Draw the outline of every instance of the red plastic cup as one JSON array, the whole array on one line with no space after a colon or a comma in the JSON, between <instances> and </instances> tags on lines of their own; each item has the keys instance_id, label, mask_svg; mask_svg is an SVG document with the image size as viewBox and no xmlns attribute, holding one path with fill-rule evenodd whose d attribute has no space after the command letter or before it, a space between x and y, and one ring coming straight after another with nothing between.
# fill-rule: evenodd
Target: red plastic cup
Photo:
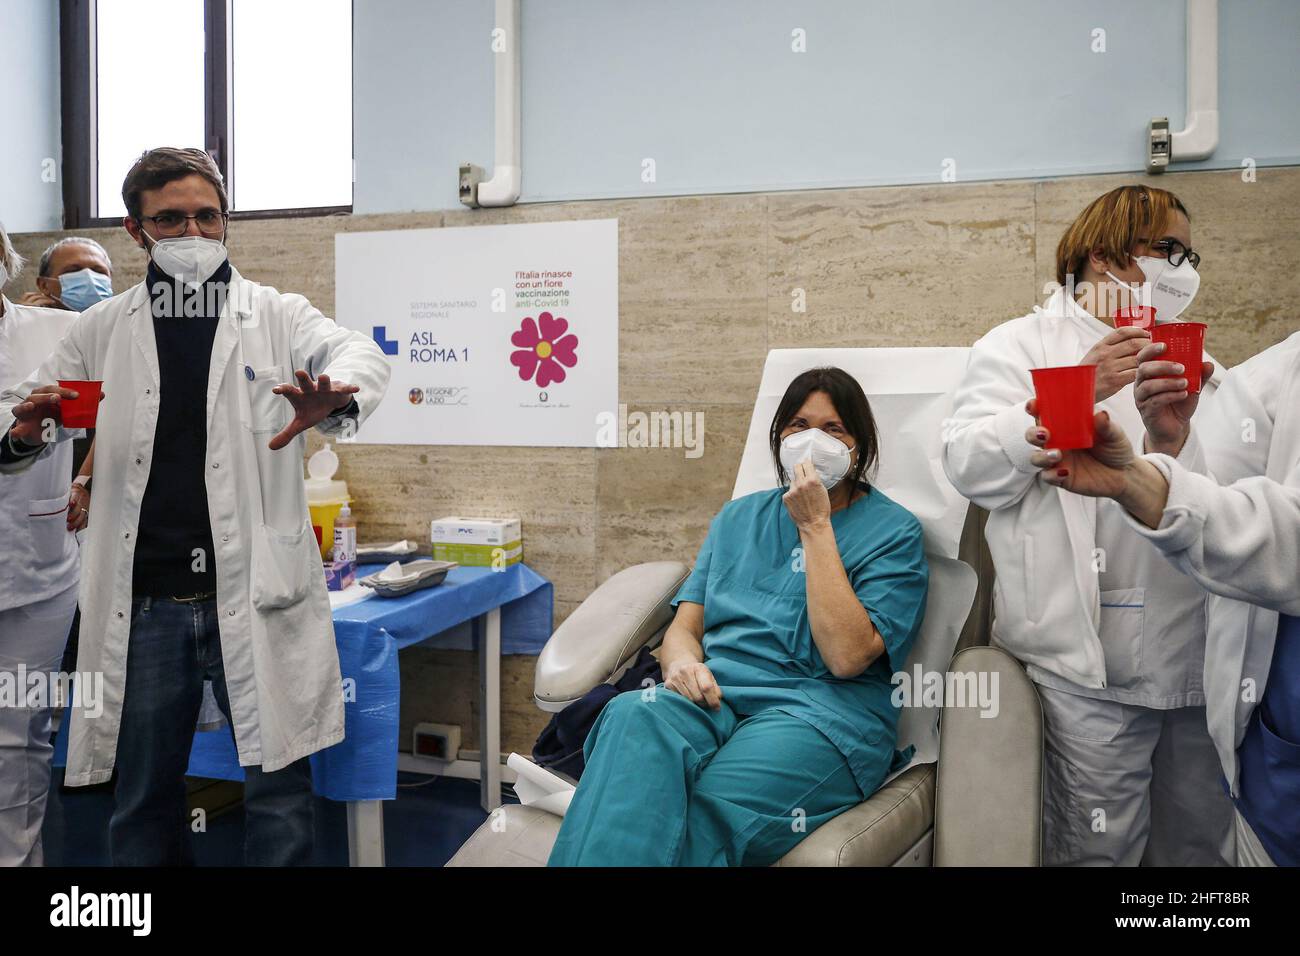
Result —
<instances>
[{"instance_id":1,"label":"red plastic cup","mask_svg":"<svg viewBox=\"0 0 1300 956\"><path fill-rule=\"evenodd\" d=\"M1080 365L1031 370L1036 393L1038 416L1041 423L1049 432L1048 447L1065 450L1091 448L1095 441L1094 419L1096 365Z\"/></svg>"},{"instance_id":2,"label":"red plastic cup","mask_svg":"<svg viewBox=\"0 0 1300 956\"><path fill-rule=\"evenodd\" d=\"M80 396L75 399L61 399L62 421L64 428L94 428L101 394L102 381L90 380L86 381L70 380L60 380L57 384L61 387L76 390Z\"/></svg>"},{"instance_id":3,"label":"red plastic cup","mask_svg":"<svg viewBox=\"0 0 1300 956\"><path fill-rule=\"evenodd\" d=\"M1115 316L1115 324L1116 328L1129 327L1136 327L1149 330L1155 325L1156 308L1149 306L1132 306L1118 311Z\"/></svg>"},{"instance_id":4,"label":"red plastic cup","mask_svg":"<svg viewBox=\"0 0 1300 956\"><path fill-rule=\"evenodd\" d=\"M1158 358L1163 361L1180 362L1185 370L1184 376L1160 376L1165 378L1186 377L1188 384L1188 393L1193 394L1199 393L1201 386L1201 369L1206 328L1205 323L1185 322L1158 324L1151 331L1153 341L1166 343L1166 349Z\"/></svg>"}]
</instances>

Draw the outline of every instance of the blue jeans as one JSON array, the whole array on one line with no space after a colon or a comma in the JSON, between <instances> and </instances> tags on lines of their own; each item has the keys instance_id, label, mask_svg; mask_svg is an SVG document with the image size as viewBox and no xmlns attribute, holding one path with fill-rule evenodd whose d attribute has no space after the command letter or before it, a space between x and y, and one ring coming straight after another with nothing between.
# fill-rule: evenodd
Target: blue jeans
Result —
<instances>
[{"instance_id":1,"label":"blue jeans","mask_svg":"<svg viewBox=\"0 0 1300 956\"><path fill-rule=\"evenodd\" d=\"M202 701L204 680L211 680L217 702L228 722L230 718L215 600L179 602L166 598L143 597L133 600L124 701L116 754L116 805L110 824L111 857L114 865L193 865L193 854L184 778ZM306 757L277 772L264 772L258 767L245 767L245 865L278 866L310 864L314 826L310 763Z\"/></svg>"}]
</instances>

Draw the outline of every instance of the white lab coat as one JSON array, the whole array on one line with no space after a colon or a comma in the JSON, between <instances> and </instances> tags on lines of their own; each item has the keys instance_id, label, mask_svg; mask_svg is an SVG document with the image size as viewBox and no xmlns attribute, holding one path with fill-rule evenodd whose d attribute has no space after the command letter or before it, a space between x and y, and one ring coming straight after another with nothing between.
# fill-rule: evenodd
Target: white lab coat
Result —
<instances>
[{"instance_id":1,"label":"white lab coat","mask_svg":"<svg viewBox=\"0 0 1300 956\"><path fill-rule=\"evenodd\" d=\"M67 530L66 522L73 462L73 446L68 440L49 445L25 471L0 478L0 535L4 551L0 566L0 611L33 604L54 597L75 584L79 571L79 551L75 536ZM76 312L19 305L4 299L0 327L0 388L17 385L27 377L56 346L76 318ZM66 433L70 438L83 434L81 429Z\"/></svg>"},{"instance_id":2,"label":"white lab coat","mask_svg":"<svg viewBox=\"0 0 1300 956\"><path fill-rule=\"evenodd\" d=\"M344 714L340 672L321 560L309 520L302 475L303 435L278 452L267 449L268 440L291 419L291 405L270 389L291 379L296 368L358 386L359 425L383 398L390 372L386 357L368 337L335 325L304 298L245 280L235 272L215 337L208 379L206 477L209 516L214 544L222 652L239 762L273 772L344 737ZM104 713L96 720L73 711L66 780L73 787L108 781L113 769L121 715L131 614L133 558L140 507L149 475L159 403L159 369L148 293L143 283L82 313L55 350L26 383L0 396L0 435L12 425L12 409L33 387L60 379L103 379L105 396L98 413L93 510L86 540L80 598L82 617L78 670L104 673ZM327 435L341 434L345 422L336 416L317 425Z\"/></svg>"},{"instance_id":3,"label":"white lab coat","mask_svg":"<svg viewBox=\"0 0 1300 956\"><path fill-rule=\"evenodd\" d=\"M75 611L79 569L79 548L66 523L73 457L72 442L65 441L46 447L23 473L0 475L0 647L0 671L13 676L25 667L28 674L57 672ZM0 707L0 866L41 865L44 859L41 838L50 779L52 708L42 701L31 707L21 700ZM17 305L0 296L0 389L23 381L55 347L75 319L76 313Z\"/></svg>"},{"instance_id":4,"label":"white lab coat","mask_svg":"<svg viewBox=\"0 0 1300 956\"><path fill-rule=\"evenodd\" d=\"M1213 479L1194 474L1164 455L1146 455L1169 479L1169 495L1161 524L1155 531L1130 518L1132 527L1163 551L1182 570L1215 595L1210 601L1204 677L1209 729L1233 795L1238 795L1237 751L1254 708L1263 694L1273 655L1279 612L1300 617L1300 332L1227 372L1222 387L1195 422Z\"/></svg>"},{"instance_id":5,"label":"white lab coat","mask_svg":"<svg viewBox=\"0 0 1300 956\"><path fill-rule=\"evenodd\" d=\"M944 469L955 488L974 503L989 510L985 536L997 569L994 603L993 641L1026 664L1029 675L1037 680L1059 678L1080 688L1100 690L1107 688L1107 669L1100 635L1101 597L1095 554L1097 546L1097 500L1067 493L1039 480L1040 469L1029 461L1036 449L1024 439L1034 422L1023 406L1035 394L1029 369L1078 365L1091 343L1077 313L1095 321L1059 289L1041 309L992 329L973 346L965 378L954 395L954 412L945 429ZM1194 470L1205 470L1195 431L1178 457ZM1131 385L1100 405L1117 418L1130 412L1117 403L1133 404ZM1219 380L1218 362L1214 377L1203 384L1203 395L1212 394Z\"/></svg>"}]
</instances>

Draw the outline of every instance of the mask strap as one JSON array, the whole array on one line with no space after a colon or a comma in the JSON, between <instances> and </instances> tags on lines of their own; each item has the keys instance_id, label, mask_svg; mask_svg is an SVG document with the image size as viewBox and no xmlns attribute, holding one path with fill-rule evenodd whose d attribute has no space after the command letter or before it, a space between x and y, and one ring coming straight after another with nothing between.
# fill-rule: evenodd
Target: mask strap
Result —
<instances>
[{"instance_id":1,"label":"mask strap","mask_svg":"<svg viewBox=\"0 0 1300 956\"><path fill-rule=\"evenodd\" d=\"M1144 307L1148 304L1145 300L1147 296L1146 291L1150 284L1146 282L1137 283L1137 291L1135 292L1132 284L1120 279L1116 276L1108 269L1105 274L1109 278L1119 286L1124 288L1129 293L1129 304L1131 308L1135 299L1138 307Z\"/></svg>"}]
</instances>

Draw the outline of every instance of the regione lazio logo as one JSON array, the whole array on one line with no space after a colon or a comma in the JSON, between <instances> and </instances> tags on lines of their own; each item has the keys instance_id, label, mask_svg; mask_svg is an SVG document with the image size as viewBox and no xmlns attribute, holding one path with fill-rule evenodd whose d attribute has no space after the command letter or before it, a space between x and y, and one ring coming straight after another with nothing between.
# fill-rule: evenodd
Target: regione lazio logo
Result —
<instances>
[{"instance_id":1,"label":"regione lazio logo","mask_svg":"<svg viewBox=\"0 0 1300 956\"><path fill-rule=\"evenodd\" d=\"M549 312L540 312L536 323L531 316L524 319L519 330L512 334L511 341L517 348L510 356L511 363L517 367L521 381L534 380L538 388L545 388L553 383L563 382L566 377L565 369L576 366L578 339L576 335L565 334L568 327L567 319L555 317Z\"/></svg>"}]
</instances>

